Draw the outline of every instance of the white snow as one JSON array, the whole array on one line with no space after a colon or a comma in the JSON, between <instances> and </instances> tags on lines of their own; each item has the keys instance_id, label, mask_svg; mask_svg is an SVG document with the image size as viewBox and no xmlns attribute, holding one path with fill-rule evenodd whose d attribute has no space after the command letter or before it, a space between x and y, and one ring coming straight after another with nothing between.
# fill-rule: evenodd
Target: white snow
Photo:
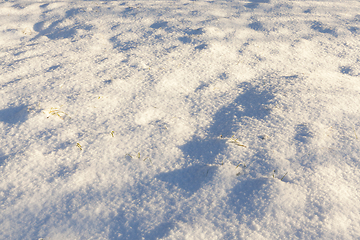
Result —
<instances>
[{"instance_id":1,"label":"white snow","mask_svg":"<svg viewBox=\"0 0 360 240\"><path fill-rule=\"evenodd\" d=\"M141 1L57 1L12 0L0 2L0 239L284 239L356 239L360 237L360 138L360 1L213 0Z\"/></svg>"}]
</instances>

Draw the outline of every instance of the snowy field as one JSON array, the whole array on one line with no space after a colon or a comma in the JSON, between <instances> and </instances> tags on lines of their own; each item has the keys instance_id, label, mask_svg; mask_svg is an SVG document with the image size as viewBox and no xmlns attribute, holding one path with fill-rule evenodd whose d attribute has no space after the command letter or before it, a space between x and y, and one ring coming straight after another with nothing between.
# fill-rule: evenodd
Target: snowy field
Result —
<instances>
[{"instance_id":1,"label":"snowy field","mask_svg":"<svg viewBox=\"0 0 360 240\"><path fill-rule=\"evenodd\" d=\"M360 239L360 1L245 0L109 1L62 1L4 0L0 5L0 239L130 239L257 239Z\"/></svg>"}]
</instances>

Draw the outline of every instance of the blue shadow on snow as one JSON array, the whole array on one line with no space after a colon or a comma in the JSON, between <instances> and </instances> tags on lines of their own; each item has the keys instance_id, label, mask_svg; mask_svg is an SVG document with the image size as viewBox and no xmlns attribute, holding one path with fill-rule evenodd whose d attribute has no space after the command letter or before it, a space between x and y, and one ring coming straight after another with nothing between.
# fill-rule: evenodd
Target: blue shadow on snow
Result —
<instances>
[{"instance_id":1,"label":"blue shadow on snow","mask_svg":"<svg viewBox=\"0 0 360 240\"><path fill-rule=\"evenodd\" d=\"M5 123L14 124L18 123L19 122L25 122L27 118L28 114L27 107L24 105L19 105L21 106L11 107L0 110L0 121Z\"/></svg>"},{"instance_id":2,"label":"blue shadow on snow","mask_svg":"<svg viewBox=\"0 0 360 240\"><path fill-rule=\"evenodd\" d=\"M41 36L45 36L53 40L59 39L70 38L74 37L77 33L77 29L81 29L89 31L94 27L92 25L88 25L81 23L76 23L71 26L60 27L61 25L66 19L71 18L76 15L80 13L84 12L84 10L80 8L75 8L77 9L73 9L66 11L65 16L63 19L53 21L49 26L45 28L44 26L46 26L48 21L42 21L35 24L34 24L33 28L38 34L31 40L35 40Z\"/></svg>"},{"instance_id":3,"label":"blue shadow on snow","mask_svg":"<svg viewBox=\"0 0 360 240\"><path fill-rule=\"evenodd\" d=\"M175 186L186 191L188 194L190 196L199 190L205 183L213 178L214 173L218 166L210 166L198 164L197 165L193 165L189 167L175 170L170 172L162 173L155 176L159 180L169 183L169 186L173 187Z\"/></svg>"},{"instance_id":4,"label":"blue shadow on snow","mask_svg":"<svg viewBox=\"0 0 360 240\"><path fill-rule=\"evenodd\" d=\"M258 7L260 3L268 3L271 1L269 0L250 0L249 3L248 3L244 5L247 9L248 8L254 9Z\"/></svg>"},{"instance_id":5,"label":"blue shadow on snow","mask_svg":"<svg viewBox=\"0 0 360 240\"><path fill-rule=\"evenodd\" d=\"M330 28L326 28L322 23L317 21L313 21L311 26L311 30L312 29L321 33L324 33L329 34L335 37L339 36L338 35L335 30Z\"/></svg>"},{"instance_id":6,"label":"blue shadow on snow","mask_svg":"<svg viewBox=\"0 0 360 240\"><path fill-rule=\"evenodd\" d=\"M180 148L185 156L189 156L196 159L203 160L205 164L212 163L216 156L226 148L226 141L220 138L221 134L224 137L231 137L238 127L243 117L262 119L270 113L270 110L264 108L264 105L270 103L275 97L267 91L258 91L257 88L248 83L244 83L238 87L245 89L244 92L237 97L233 102L217 111L213 118L213 122L207 131L207 138L202 138L195 136L188 142L182 146Z\"/></svg>"},{"instance_id":7,"label":"blue shadow on snow","mask_svg":"<svg viewBox=\"0 0 360 240\"><path fill-rule=\"evenodd\" d=\"M242 219L242 216L247 216L246 223L251 226L253 220L258 219L264 217L266 209L269 204L271 200L269 192L266 189L271 182L272 181L277 181L272 179L266 178L249 178L239 181L232 189L228 196L228 204L231 209L236 213L239 221L243 222L246 219ZM261 199L261 201L258 200Z\"/></svg>"},{"instance_id":8,"label":"blue shadow on snow","mask_svg":"<svg viewBox=\"0 0 360 240\"><path fill-rule=\"evenodd\" d=\"M144 233L141 224L141 219L134 211L135 219L130 219L126 216L126 212L122 210L119 210L116 217L112 221L110 225L109 238L111 240L138 240L142 239L153 240L160 239L169 235L170 231L175 228L176 224L175 222L171 221L159 223L155 228L148 232Z\"/></svg>"},{"instance_id":9,"label":"blue shadow on snow","mask_svg":"<svg viewBox=\"0 0 360 240\"><path fill-rule=\"evenodd\" d=\"M256 31L265 31L265 29L262 24L262 23L258 21L255 21L251 23L247 26L250 28Z\"/></svg>"}]
</instances>

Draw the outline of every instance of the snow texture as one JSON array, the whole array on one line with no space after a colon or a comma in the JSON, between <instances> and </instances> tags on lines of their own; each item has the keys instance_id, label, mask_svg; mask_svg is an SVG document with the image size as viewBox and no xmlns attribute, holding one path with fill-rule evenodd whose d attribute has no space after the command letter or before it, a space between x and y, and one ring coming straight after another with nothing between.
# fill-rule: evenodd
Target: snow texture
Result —
<instances>
[{"instance_id":1,"label":"snow texture","mask_svg":"<svg viewBox=\"0 0 360 240\"><path fill-rule=\"evenodd\" d=\"M255 0L93 1L57 1L10 0L0 2L0 239L245 239L360 239L360 150L358 137L360 126L360 1Z\"/></svg>"}]
</instances>

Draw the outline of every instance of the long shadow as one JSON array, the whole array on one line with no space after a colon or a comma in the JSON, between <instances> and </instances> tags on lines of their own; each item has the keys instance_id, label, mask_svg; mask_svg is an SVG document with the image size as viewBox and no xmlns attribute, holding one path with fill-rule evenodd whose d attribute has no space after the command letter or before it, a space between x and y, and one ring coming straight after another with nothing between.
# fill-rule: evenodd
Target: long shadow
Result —
<instances>
[{"instance_id":1,"label":"long shadow","mask_svg":"<svg viewBox=\"0 0 360 240\"><path fill-rule=\"evenodd\" d=\"M136 199L136 205L139 206L145 205L144 202L149 201L149 197L154 198L154 194L159 194L157 188L152 187L158 180L165 182L165 188L161 193L166 202L162 210L163 213L160 219L153 215L148 214L155 210L147 209L147 214L140 210L134 204L133 200L127 203L126 200L122 206L118 208L116 216L111 219L109 227L109 239L114 240L126 240L147 239L151 240L160 239L168 236L178 223L188 221L182 217L193 209L185 205L182 209L174 208L177 202L176 198L184 199L188 199L206 183L212 181L216 173L218 166L211 166L198 164L183 169L179 169L169 172L159 174L155 176L154 182L143 180L127 192L131 195L130 199ZM145 215L156 221L155 226L150 230L146 230L145 226L149 219L144 218ZM175 192L181 193L176 197Z\"/></svg>"},{"instance_id":2,"label":"long shadow","mask_svg":"<svg viewBox=\"0 0 360 240\"><path fill-rule=\"evenodd\" d=\"M266 31L266 30L263 26L261 22L257 21L253 21L252 23L248 24L248 27L256 31Z\"/></svg>"},{"instance_id":3,"label":"long shadow","mask_svg":"<svg viewBox=\"0 0 360 240\"><path fill-rule=\"evenodd\" d=\"M139 240L143 239L154 240L163 238L169 235L170 231L176 227L176 221L172 220L166 221L160 223L152 230L148 232L144 233L143 229L141 225L142 222L141 217L137 216L134 210L134 218L130 219L127 216L125 211L119 210L116 217L111 221L109 235L109 240Z\"/></svg>"},{"instance_id":4,"label":"long shadow","mask_svg":"<svg viewBox=\"0 0 360 240\"><path fill-rule=\"evenodd\" d=\"M324 33L329 34L335 37L339 37L338 36L337 32L333 29L332 28L328 28L322 24L323 23L317 21L313 21L311 27L311 29L315 30L321 33Z\"/></svg>"},{"instance_id":5,"label":"long shadow","mask_svg":"<svg viewBox=\"0 0 360 240\"><path fill-rule=\"evenodd\" d=\"M200 189L204 184L212 179L217 166L210 166L198 164L197 165L193 165L189 167L175 170L170 172L161 173L154 177L160 180L168 183L169 188L175 187L175 186L185 191L187 193L184 193L185 197L189 197Z\"/></svg>"},{"instance_id":6,"label":"long shadow","mask_svg":"<svg viewBox=\"0 0 360 240\"><path fill-rule=\"evenodd\" d=\"M271 102L275 97L268 91L260 91L254 86L248 83L245 83L238 86L244 90L233 102L222 108L213 116L213 123L207 131L207 137L203 139L195 137L187 143L180 147L184 154L200 160L198 164L164 173L160 173L155 176L156 179L165 182L166 192L171 193L178 192L182 198L190 198L202 188L207 183L212 181L217 171L218 166L210 165L206 164L213 163L217 154L224 150L226 142L218 136L229 137L237 130L239 122L245 117L262 119L271 113L262 106ZM144 214L134 209L133 211L124 205L118 209L117 215L111 221L109 235L109 239L157 239L167 237L172 229L176 228L177 222L184 221L181 216L192 209L183 209L179 212L171 206L176 203L167 202L166 205L166 212L164 217L156 225L152 230L146 231L143 225L146 219L142 220ZM268 179L257 179L247 178L237 184L232 190L230 194L229 203L235 209L246 213L255 211L252 205L258 196L257 191L261 191L267 183ZM143 197L154 193L149 183L140 183L135 187L136 191L132 193L132 199L138 199L140 205L149 198ZM264 159L260 152L256 155L254 160ZM243 203L249 208L243 208ZM264 168L269 168L264 164ZM221 77L226 79L225 75Z\"/></svg>"},{"instance_id":7,"label":"long shadow","mask_svg":"<svg viewBox=\"0 0 360 240\"><path fill-rule=\"evenodd\" d=\"M15 124L21 122L25 122L28 116L28 114L27 107L24 105L19 105L21 106L11 107L0 110L0 121L6 123L11 124Z\"/></svg>"},{"instance_id":8,"label":"long shadow","mask_svg":"<svg viewBox=\"0 0 360 240\"><path fill-rule=\"evenodd\" d=\"M65 16L65 17L59 20L53 21L49 26L45 28L44 26L46 25L47 21L42 21L35 24L34 24L33 28L38 34L31 40L35 40L41 36L45 36L52 40L59 39L70 38L74 37L77 33L77 30L80 29L87 30L87 31L91 30L93 26L91 25L82 24L78 23L75 24L71 27L58 27L68 18L70 18L84 11L80 8L75 8L77 9L73 9L66 11Z\"/></svg>"},{"instance_id":9,"label":"long shadow","mask_svg":"<svg viewBox=\"0 0 360 240\"><path fill-rule=\"evenodd\" d=\"M260 3L268 3L271 1L269 0L250 0L250 2L249 3L244 5L247 9L248 8L254 9L258 7Z\"/></svg>"},{"instance_id":10,"label":"long shadow","mask_svg":"<svg viewBox=\"0 0 360 240\"><path fill-rule=\"evenodd\" d=\"M170 196L165 198L167 202L162 208L163 212L161 219L154 215L148 215L151 212L155 209L148 209L147 213L143 211L139 211L138 207L134 206L133 200L130 202L125 202L118 208L117 213L109 222L109 232L108 239L113 240L136 240L145 239L154 240L163 238L169 235L170 231L175 228L177 221L185 221L173 206L175 203ZM133 188L126 192L131 194L131 199L136 199L137 206L141 206L144 205L144 201L149 201L148 196L153 196L157 191L149 184L153 183L145 181L140 182ZM151 230L147 230L144 226L150 220L145 217L146 215L152 219L156 220L156 225ZM161 194L167 194L167 191L166 191ZM166 178L168 177L163 175L162 177Z\"/></svg>"},{"instance_id":11,"label":"long shadow","mask_svg":"<svg viewBox=\"0 0 360 240\"><path fill-rule=\"evenodd\" d=\"M270 113L270 110L265 109L264 106L272 101L274 97L269 91L258 91L257 88L248 83L244 83L238 87L244 89L244 92L236 98L233 102L219 110L213 117L213 123L207 131L206 138L201 138L196 136L180 148L185 156L200 160L205 164L213 163L216 156L224 150L226 146L226 141L219 137L227 138L231 137L236 130L243 117L246 117L258 119L262 119Z\"/></svg>"},{"instance_id":12,"label":"long shadow","mask_svg":"<svg viewBox=\"0 0 360 240\"><path fill-rule=\"evenodd\" d=\"M232 188L228 196L228 204L231 209L236 213L239 221L244 221L241 216L247 216L246 223L251 228L252 220L257 219L264 217L262 210L270 205L271 199L268 191L262 191L266 189L272 180L268 178L247 178L240 181ZM257 200L262 199L261 202Z\"/></svg>"}]
</instances>

